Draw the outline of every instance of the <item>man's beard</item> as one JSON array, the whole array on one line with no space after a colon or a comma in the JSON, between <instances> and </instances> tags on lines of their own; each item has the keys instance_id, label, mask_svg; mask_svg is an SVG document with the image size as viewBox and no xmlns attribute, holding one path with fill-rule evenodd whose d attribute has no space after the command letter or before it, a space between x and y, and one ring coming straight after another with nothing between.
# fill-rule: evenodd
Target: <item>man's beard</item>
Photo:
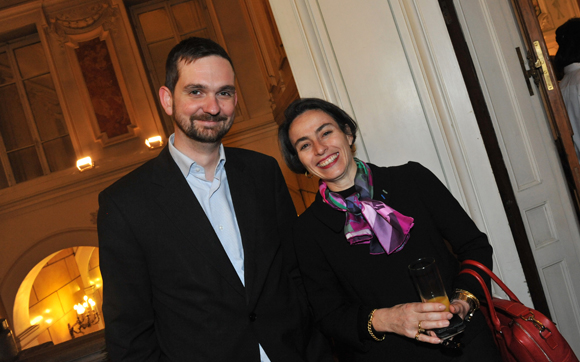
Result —
<instances>
[{"instance_id":1,"label":"man's beard","mask_svg":"<svg viewBox=\"0 0 580 362\"><path fill-rule=\"evenodd\" d=\"M229 131L233 123L234 115L228 120L228 118L220 115L214 116L206 114L201 115L191 115L188 121L183 122L174 117L174 122L183 133L189 138L196 141L204 143L215 143L220 141ZM202 126L196 125L195 120L207 121L211 121L220 125L217 127L207 128Z\"/></svg>"}]
</instances>

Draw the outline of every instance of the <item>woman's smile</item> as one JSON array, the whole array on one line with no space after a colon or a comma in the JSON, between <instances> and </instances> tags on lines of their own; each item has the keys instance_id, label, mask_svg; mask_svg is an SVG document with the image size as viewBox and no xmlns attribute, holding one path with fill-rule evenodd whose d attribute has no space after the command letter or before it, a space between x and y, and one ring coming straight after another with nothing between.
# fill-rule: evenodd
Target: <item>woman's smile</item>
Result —
<instances>
[{"instance_id":1,"label":"woman's smile","mask_svg":"<svg viewBox=\"0 0 580 362\"><path fill-rule=\"evenodd\" d=\"M337 153L331 155L327 157L323 160L318 163L318 166L322 168L326 168L331 167L334 162L338 159L339 155L338 151Z\"/></svg>"}]
</instances>

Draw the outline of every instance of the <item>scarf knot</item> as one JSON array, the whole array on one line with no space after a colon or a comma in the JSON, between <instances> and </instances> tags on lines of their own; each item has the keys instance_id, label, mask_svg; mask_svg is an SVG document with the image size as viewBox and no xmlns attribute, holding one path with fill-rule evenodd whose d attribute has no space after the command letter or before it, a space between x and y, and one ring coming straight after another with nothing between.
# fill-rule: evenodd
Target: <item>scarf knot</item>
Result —
<instances>
[{"instance_id":1,"label":"scarf knot","mask_svg":"<svg viewBox=\"0 0 580 362\"><path fill-rule=\"evenodd\" d=\"M409 233L414 224L414 218L403 215L380 201L372 199L373 191L372 175L369 167L363 162L355 158L357 166L357 172L355 178L355 193L345 198L338 193L330 191L324 181L320 180L319 191L325 203L333 208L347 213L344 229L345 236L350 245L365 244L370 244L370 254L376 255L385 253L390 254L400 251L409 239Z\"/></svg>"}]
</instances>

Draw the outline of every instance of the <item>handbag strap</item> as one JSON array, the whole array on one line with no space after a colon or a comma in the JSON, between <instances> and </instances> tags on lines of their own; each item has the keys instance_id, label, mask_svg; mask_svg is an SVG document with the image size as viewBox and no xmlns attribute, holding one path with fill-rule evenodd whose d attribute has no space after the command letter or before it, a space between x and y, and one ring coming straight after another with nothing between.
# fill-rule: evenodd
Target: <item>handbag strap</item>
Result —
<instances>
[{"instance_id":1,"label":"handbag strap","mask_svg":"<svg viewBox=\"0 0 580 362\"><path fill-rule=\"evenodd\" d=\"M495 310L493 301L489 290L485 282L479 273L471 269L462 269L459 274L469 274L475 277L481 285L482 288L485 294L488 306L488 310L490 319L497 333L501 331L500 321Z\"/></svg>"},{"instance_id":2,"label":"handbag strap","mask_svg":"<svg viewBox=\"0 0 580 362\"><path fill-rule=\"evenodd\" d=\"M473 260L466 260L462 262L462 266L469 265L474 266L478 268L484 272L494 280L502 290L506 293L510 300L515 301L521 304L521 303L517 297L491 270L481 263Z\"/></svg>"}]
</instances>

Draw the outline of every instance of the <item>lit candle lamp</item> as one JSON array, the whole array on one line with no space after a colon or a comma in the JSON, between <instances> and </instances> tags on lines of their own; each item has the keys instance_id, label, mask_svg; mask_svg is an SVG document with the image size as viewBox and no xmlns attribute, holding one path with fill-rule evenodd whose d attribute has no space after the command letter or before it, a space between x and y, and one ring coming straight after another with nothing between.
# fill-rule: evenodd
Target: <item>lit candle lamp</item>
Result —
<instances>
[{"instance_id":1,"label":"lit candle lamp","mask_svg":"<svg viewBox=\"0 0 580 362\"><path fill-rule=\"evenodd\" d=\"M81 315L85 313L85 307L79 303L76 308L77 314Z\"/></svg>"},{"instance_id":2,"label":"lit candle lamp","mask_svg":"<svg viewBox=\"0 0 580 362\"><path fill-rule=\"evenodd\" d=\"M95 305L96 305L96 301L95 303L90 297L88 300L88 302L91 308L91 310L93 310Z\"/></svg>"}]
</instances>

